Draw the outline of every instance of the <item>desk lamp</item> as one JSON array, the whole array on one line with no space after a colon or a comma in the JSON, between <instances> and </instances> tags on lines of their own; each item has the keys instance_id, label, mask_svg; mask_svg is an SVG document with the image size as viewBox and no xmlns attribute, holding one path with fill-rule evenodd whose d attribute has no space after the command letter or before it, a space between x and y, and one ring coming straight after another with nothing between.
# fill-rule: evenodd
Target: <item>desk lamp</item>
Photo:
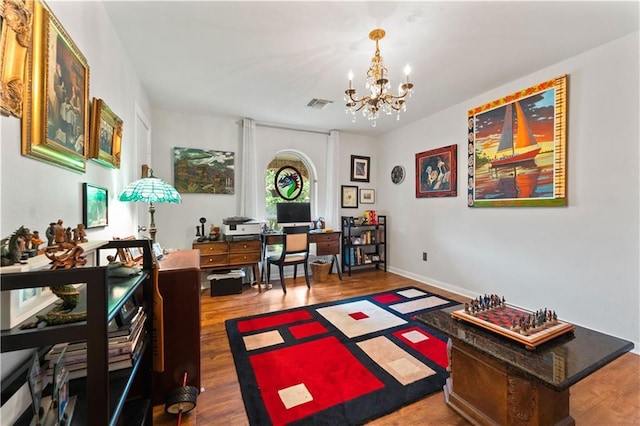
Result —
<instances>
[{"instance_id":1,"label":"desk lamp","mask_svg":"<svg viewBox=\"0 0 640 426\"><path fill-rule=\"evenodd\" d=\"M149 231L152 240L155 244L155 236L157 232L154 219L155 208L153 203L181 203L181 196L174 187L162 180L153 176L153 171L146 165L142 165L142 178L130 183L119 196L119 201L133 201L148 202L151 219Z\"/></svg>"}]
</instances>

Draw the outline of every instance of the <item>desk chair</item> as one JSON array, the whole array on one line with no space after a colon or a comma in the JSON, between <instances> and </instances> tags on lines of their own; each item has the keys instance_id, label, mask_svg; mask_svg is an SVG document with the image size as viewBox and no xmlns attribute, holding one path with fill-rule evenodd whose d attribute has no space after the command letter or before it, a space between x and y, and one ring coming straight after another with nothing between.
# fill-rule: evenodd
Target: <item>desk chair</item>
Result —
<instances>
[{"instance_id":1,"label":"desk chair","mask_svg":"<svg viewBox=\"0 0 640 426\"><path fill-rule=\"evenodd\" d=\"M285 227L283 231L284 234L282 252L278 255L267 257L267 285L269 284L270 278L270 269L272 264L278 266L283 291L286 295L286 288L283 270L285 266L294 266L294 280L297 275L297 265L303 264L306 283L308 288L310 288L310 282L308 270L309 242L308 231L308 227Z\"/></svg>"}]
</instances>

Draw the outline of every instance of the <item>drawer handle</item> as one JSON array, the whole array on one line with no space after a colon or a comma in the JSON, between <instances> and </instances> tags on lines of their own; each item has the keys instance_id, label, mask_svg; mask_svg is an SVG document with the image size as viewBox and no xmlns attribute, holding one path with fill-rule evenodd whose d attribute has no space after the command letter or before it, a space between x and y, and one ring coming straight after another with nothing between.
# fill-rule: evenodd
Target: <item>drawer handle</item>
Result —
<instances>
[{"instance_id":1,"label":"drawer handle","mask_svg":"<svg viewBox=\"0 0 640 426\"><path fill-rule=\"evenodd\" d=\"M244 244L243 247L244 249L248 248L248 245Z\"/></svg>"}]
</instances>

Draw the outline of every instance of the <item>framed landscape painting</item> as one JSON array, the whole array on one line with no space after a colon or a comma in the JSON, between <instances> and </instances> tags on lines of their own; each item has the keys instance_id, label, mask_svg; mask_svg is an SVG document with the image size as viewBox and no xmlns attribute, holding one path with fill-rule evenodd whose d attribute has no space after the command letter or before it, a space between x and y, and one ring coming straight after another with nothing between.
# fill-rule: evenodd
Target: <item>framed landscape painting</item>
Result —
<instances>
[{"instance_id":1,"label":"framed landscape painting","mask_svg":"<svg viewBox=\"0 0 640 426\"><path fill-rule=\"evenodd\" d=\"M566 206L566 156L567 74L552 79L475 108L468 112L468 207Z\"/></svg>"},{"instance_id":2,"label":"framed landscape painting","mask_svg":"<svg viewBox=\"0 0 640 426\"><path fill-rule=\"evenodd\" d=\"M419 153L415 156L416 165L415 163L416 177L415 181L416 189L416 198L443 197L457 197L457 145L448 146Z\"/></svg>"},{"instance_id":3,"label":"framed landscape painting","mask_svg":"<svg viewBox=\"0 0 640 426\"><path fill-rule=\"evenodd\" d=\"M183 193L234 194L234 160L235 156L233 152L174 147L173 151L174 157L174 186L178 192Z\"/></svg>"},{"instance_id":4,"label":"framed landscape painting","mask_svg":"<svg viewBox=\"0 0 640 426\"><path fill-rule=\"evenodd\" d=\"M79 172L84 172L86 159L88 158L89 125L88 106L89 80L89 67L86 59L57 19L42 1L35 0L33 4L33 20L32 45L29 51L25 76L25 98L23 104L22 135L22 154L26 156Z\"/></svg>"}]
</instances>

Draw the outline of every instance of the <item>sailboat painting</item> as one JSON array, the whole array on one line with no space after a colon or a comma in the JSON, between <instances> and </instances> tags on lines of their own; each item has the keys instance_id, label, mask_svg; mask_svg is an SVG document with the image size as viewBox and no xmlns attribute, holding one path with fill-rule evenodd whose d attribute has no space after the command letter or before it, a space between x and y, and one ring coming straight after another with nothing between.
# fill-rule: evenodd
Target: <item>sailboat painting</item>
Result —
<instances>
[{"instance_id":1,"label":"sailboat painting","mask_svg":"<svg viewBox=\"0 0 640 426\"><path fill-rule=\"evenodd\" d=\"M470 110L468 116L468 207L566 206L566 109L567 75L563 75Z\"/></svg>"}]
</instances>

